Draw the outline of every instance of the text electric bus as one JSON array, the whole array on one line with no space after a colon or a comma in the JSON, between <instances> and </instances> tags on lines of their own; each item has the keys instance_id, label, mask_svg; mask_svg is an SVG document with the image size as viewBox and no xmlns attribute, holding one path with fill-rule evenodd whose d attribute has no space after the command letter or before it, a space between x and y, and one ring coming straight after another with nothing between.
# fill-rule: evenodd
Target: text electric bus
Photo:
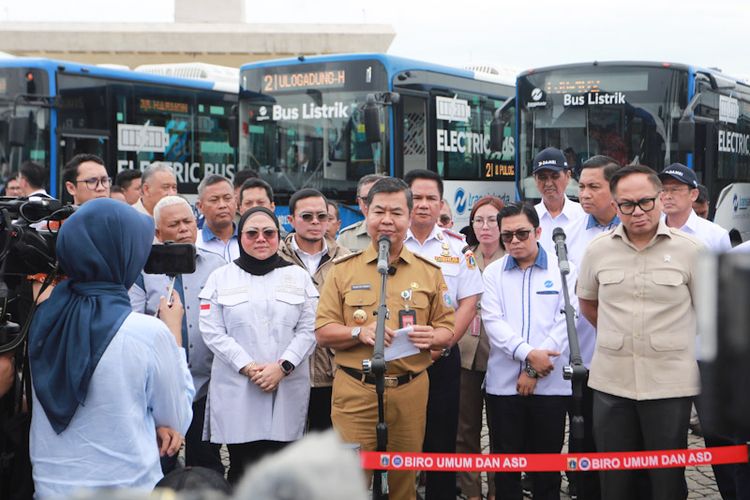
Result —
<instances>
[{"instance_id":1,"label":"text electric bus","mask_svg":"<svg viewBox=\"0 0 750 500\"><path fill-rule=\"evenodd\" d=\"M679 161L694 169L700 180L709 189L714 220L728 230L737 229L746 240L750 234L750 87L747 83L727 76L720 71L677 64L646 62L597 62L534 69L520 74L517 79L517 166L519 195L523 198L538 198L530 168L534 155L543 148L553 146L563 150L574 171L588 158L597 154L609 155L624 164L635 163L645 164L659 171L670 163Z\"/></svg>"},{"instance_id":2,"label":"text electric bus","mask_svg":"<svg viewBox=\"0 0 750 500\"><path fill-rule=\"evenodd\" d=\"M49 168L48 188L51 196L60 197L65 193L61 183L61 167L77 153L93 153L102 157L112 178L120 169L144 168L153 161L166 161L175 169L180 194L193 194L204 175L215 173L234 177L236 152L230 130L230 116L236 106L238 91L238 75L218 81L209 81L210 67L200 65L192 74L196 79L181 78L150 73L43 59L9 58L0 60L0 174L4 181L14 174L22 162L30 160ZM172 74L188 69L189 65L175 65ZM158 67L149 67L148 71L159 72Z\"/></svg>"},{"instance_id":3,"label":"text electric bus","mask_svg":"<svg viewBox=\"0 0 750 500\"><path fill-rule=\"evenodd\" d=\"M510 118L501 151L489 152L489 131L495 110L515 94L512 83L504 83L496 76L378 54L322 56L252 63L241 67L240 95L239 168L253 168L272 185L283 206L285 198L300 188L314 187L330 198L353 209L341 211L344 225L361 217L354 208L357 182L365 174L378 173L400 177L409 169L428 168L438 172L445 180L445 197L453 207L457 227L466 226L472 203L484 194L494 194L511 200L514 196L513 111L507 111ZM364 109L369 94L380 106L380 141L375 143L368 141L364 123Z\"/></svg>"}]
</instances>

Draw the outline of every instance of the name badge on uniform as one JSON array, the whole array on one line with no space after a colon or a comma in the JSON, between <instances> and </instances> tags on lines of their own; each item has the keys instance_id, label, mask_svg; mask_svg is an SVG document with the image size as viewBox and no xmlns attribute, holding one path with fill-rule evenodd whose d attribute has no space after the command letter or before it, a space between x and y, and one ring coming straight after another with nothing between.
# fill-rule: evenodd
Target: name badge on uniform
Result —
<instances>
[{"instance_id":1,"label":"name badge on uniform","mask_svg":"<svg viewBox=\"0 0 750 500\"><path fill-rule=\"evenodd\" d=\"M399 329L415 325L416 323L416 311L412 309L410 310L399 310Z\"/></svg>"}]
</instances>

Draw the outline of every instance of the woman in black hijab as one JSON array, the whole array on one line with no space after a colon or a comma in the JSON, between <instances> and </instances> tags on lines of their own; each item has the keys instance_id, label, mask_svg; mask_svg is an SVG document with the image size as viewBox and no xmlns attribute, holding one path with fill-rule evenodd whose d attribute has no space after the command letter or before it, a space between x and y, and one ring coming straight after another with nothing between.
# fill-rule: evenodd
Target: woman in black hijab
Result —
<instances>
[{"instance_id":1,"label":"woman in black hijab","mask_svg":"<svg viewBox=\"0 0 750 500\"><path fill-rule=\"evenodd\" d=\"M309 399L309 373L308 358L315 344L314 325L318 294L308 273L302 268L289 264L278 255L279 225L274 213L263 207L255 207L245 212L239 222L240 240L240 257L230 264L213 272L201 293L200 327L205 343L215 355L209 386L205 432L212 443L228 444L231 466L227 477L231 483L236 483L246 467L267 453L277 450L302 436Z\"/></svg>"}]
</instances>

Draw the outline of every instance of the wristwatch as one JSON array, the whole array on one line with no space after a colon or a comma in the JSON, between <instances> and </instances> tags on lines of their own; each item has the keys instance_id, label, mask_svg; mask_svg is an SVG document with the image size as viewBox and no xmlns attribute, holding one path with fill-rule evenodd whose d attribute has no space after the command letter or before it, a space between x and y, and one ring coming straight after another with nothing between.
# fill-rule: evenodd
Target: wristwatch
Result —
<instances>
[{"instance_id":1,"label":"wristwatch","mask_svg":"<svg viewBox=\"0 0 750 500\"><path fill-rule=\"evenodd\" d=\"M361 332L361 327L358 326L353 328L352 327L351 334L352 339L359 340L359 336Z\"/></svg>"},{"instance_id":2,"label":"wristwatch","mask_svg":"<svg viewBox=\"0 0 750 500\"><path fill-rule=\"evenodd\" d=\"M281 359L279 362L280 367L285 376L290 375L295 368L295 365L289 361Z\"/></svg>"},{"instance_id":3,"label":"wristwatch","mask_svg":"<svg viewBox=\"0 0 750 500\"><path fill-rule=\"evenodd\" d=\"M538 378L538 373L527 361L524 370L529 377L532 378Z\"/></svg>"}]
</instances>

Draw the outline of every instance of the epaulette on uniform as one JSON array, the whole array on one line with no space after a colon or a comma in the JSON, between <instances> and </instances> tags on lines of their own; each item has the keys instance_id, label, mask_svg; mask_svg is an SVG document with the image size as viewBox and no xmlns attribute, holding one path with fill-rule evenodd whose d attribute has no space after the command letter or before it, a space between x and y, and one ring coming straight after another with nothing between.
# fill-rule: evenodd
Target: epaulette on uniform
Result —
<instances>
[{"instance_id":1,"label":"epaulette on uniform","mask_svg":"<svg viewBox=\"0 0 750 500\"><path fill-rule=\"evenodd\" d=\"M464 236L459 233L457 233L448 229L443 229L443 232L447 235L465 242L464 237Z\"/></svg>"},{"instance_id":2,"label":"epaulette on uniform","mask_svg":"<svg viewBox=\"0 0 750 500\"><path fill-rule=\"evenodd\" d=\"M344 233L355 230L360 226L359 222L355 222L343 228L339 231L339 236Z\"/></svg>"},{"instance_id":3,"label":"epaulette on uniform","mask_svg":"<svg viewBox=\"0 0 750 500\"><path fill-rule=\"evenodd\" d=\"M338 264L347 260L355 256L359 255L364 251L362 250L341 256L340 256L336 258L332 261L334 265Z\"/></svg>"},{"instance_id":4,"label":"epaulette on uniform","mask_svg":"<svg viewBox=\"0 0 750 500\"><path fill-rule=\"evenodd\" d=\"M441 269L440 265L419 254L415 253L414 252L414 256L432 266L437 267L435 268Z\"/></svg>"}]
</instances>

